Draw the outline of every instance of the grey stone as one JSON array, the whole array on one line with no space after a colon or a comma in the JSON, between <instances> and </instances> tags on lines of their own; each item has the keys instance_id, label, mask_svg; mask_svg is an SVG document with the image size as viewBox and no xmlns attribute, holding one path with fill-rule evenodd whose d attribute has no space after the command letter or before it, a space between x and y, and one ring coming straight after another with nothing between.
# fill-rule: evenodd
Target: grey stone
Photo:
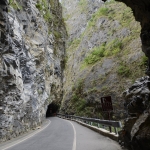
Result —
<instances>
[{"instance_id":1,"label":"grey stone","mask_svg":"<svg viewBox=\"0 0 150 150\"><path fill-rule=\"evenodd\" d=\"M18 2L22 9L15 9L7 4L2 0L0 3L0 30L1 34L0 39L0 80L1 84L0 89L0 142L10 139L30 130L35 127L40 125L43 121L45 117L47 109L47 106L51 101L60 102L62 98L62 81L63 69L60 62L64 59L65 50L65 46L63 43L66 37L66 32L64 24L59 25L59 30L56 24L56 27L52 27L53 25L46 22L36 7L36 1L30 0L25 1L21 0ZM55 9L60 17L61 18L57 18L59 22L62 21L61 15L62 11L61 7L56 0L55 1ZM53 32L54 28L61 31L62 40L57 40L57 42ZM51 87L52 84L56 85L56 90L52 92ZM57 49L57 57L54 53L54 49ZM48 30L51 30L51 34L48 35ZM58 98L54 97L53 99L54 95L58 95ZM49 10L49 13L52 13L51 10ZM57 69L54 67L57 66ZM54 76L57 75L57 78ZM55 15L52 17L56 17Z\"/></svg>"}]
</instances>

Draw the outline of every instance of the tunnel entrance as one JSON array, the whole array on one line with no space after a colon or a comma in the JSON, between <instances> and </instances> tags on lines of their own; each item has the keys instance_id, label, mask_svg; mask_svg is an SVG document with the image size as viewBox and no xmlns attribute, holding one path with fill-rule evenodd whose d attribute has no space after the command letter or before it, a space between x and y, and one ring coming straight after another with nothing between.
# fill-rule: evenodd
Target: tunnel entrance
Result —
<instances>
[{"instance_id":1,"label":"tunnel entrance","mask_svg":"<svg viewBox=\"0 0 150 150\"><path fill-rule=\"evenodd\" d=\"M53 103L52 103L48 105L46 113L46 117L50 117L55 116L59 108L59 106L57 104Z\"/></svg>"}]
</instances>

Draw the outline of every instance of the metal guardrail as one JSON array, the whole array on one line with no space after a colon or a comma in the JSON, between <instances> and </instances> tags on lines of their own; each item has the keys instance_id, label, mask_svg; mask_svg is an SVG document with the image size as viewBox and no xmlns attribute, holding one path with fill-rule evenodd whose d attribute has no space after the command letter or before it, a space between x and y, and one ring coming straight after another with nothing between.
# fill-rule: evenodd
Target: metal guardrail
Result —
<instances>
[{"instance_id":1,"label":"metal guardrail","mask_svg":"<svg viewBox=\"0 0 150 150\"><path fill-rule=\"evenodd\" d=\"M63 117L71 119L73 119L77 120L77 118L80 122L81 121L85 123L89 123L88 124L90 123L90 125L93 125L93 123L97 123L99 128L101 124L103 127L103 128L108 127L109 127L109 131L112 132L112 127L114 127L114 130L117 135L118 133L118 132L117 128L121 128L122 126L121 122L120 121L106 120L102 120L94 118L90 118L82 117L71 115L57 114L58 117Z\"/></svg>"}]
</instances>

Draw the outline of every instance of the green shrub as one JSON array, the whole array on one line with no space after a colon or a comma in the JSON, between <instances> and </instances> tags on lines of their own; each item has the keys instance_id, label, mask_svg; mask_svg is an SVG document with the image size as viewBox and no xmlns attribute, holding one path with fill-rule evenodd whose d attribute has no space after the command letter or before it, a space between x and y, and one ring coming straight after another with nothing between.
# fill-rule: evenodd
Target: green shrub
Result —
<instances>
[{"instance_id":1,"label":"green shrub","mask_svg":"<svg viewBox=\"0 0 150 150\"><path fill-rule=\"evenodd\" d=\"M118 75L125 77L129 77L131 73L131 72L128 66L124 64L121 64L118 69L117 71Z\"/></svg>"},{"instance_id":2,"label":"green shrub","mask_svg":"<svg viewBox=\"0 0 150 150\"><path fill-rule=\"evenodd\" d=\"M76 93L81 94L82 92L84 82L83 79L81 79L77 82Z\"/></svg>"},{"instance_id":3,"label":"green shrub","mask_svg":"<svg viewBox=\"0 0 150 150\"><path fill-rule=\"evenodd\" d=\"M72 100L74 102L78 101L79 98L78 95L74 94L73 93Z\"/></svg>"},{"instance_id":4,"label":"green shrub","mask_svg":"<svg viewBox=\"0 0 150 150\"><path fill-rule=\"evenodd\" d=\"M103 7L99 8L99 10L93 14L91 18L88 23L88 28L95 26L96 24L97 19L98 19L103 16L107 16L108 14L109 9L106 7Z\"/></svg>"},{"instance_id":5,"label":"green shrub","mask_svg":"<svg viewBox=\"0 0 150 150\"><path fill-rule=\"evenodd\" d=\"M92 18L88 23L88 27L94 27L95 25L95 23Z\"/></svg>"},{"instance_id":6,"label":"green shrub","mask_svg":"<svg viewBox=\"0 0 150 150\"><path fill-rule=\"evenodd\" d=\"M52 32L54 33L55 38L58 38L56 39L61 38L61 33L57 31Z\"/></svg>"},{"instance_id":7,"label":"green shrub","mask_svg":"<svg viewBox=\"0 0 150 150\"><path fill-rule=\"evenodd\" d=\"M84 81L85 80L81 79L76 83L76 87L75 85L73 86L72 87L72 91L73 93L71 99L73 102L79 101L79 97L80 99L83 91L82 92L83 89Z\"/></svg>"},{"instance_id":8,"label":"green shrub","mask_svg":"<svg viewBox=\"0 0 150 150\"><path fill-rule=\"evenodd\" d=\"M108 90L108 86L102 86L101 91L103 91L103 92Z\"/></svg>"},{"instance_id":9,"label":"green shrub","mask_svg":"<svg viewBox=\"0 0 150 150\"><path fill-rule=\"evenodd\" d=\"M88 90L88 94L89 93L97 92L97 88L96 87L92 87L94 88Z\"/></svg>"},{"instance_id":10,"label":"green shrub","mask_svg":"<svg viewBox=\"0 0 150 150\"><path fill-rule=\"evenodd\" d=\"M86 107L84 111L85 111L85 115L88 117L92 117L93 115L93 107L87 106L89 107Z\"/></svg>"},{"instance_id":11,"label":"green shrub","mask_svg":"<svg viewBox=\"0 0 150 150\"><path fill-rule=\"evenodd\" d=\"M113 40L106 45L106 50L104 54L105 56L109 56L115 54L117 54L119 51L120 53L120 51L122 47L122 42L118 39L117 38Z\"/></svg>"},{"instance_id":12,"label":"green shrub","mask_svg":"<svg viewBox=\"0 0 150 150\"><path fill-rule=\"evenodd\" d=\"M68 44L69 48L68 47L67 51L72 51L76 49L79 45L81 41L81 38L78 38L74 39L74 40L69 42Z\"/></svg>"},{"instance_id":13,"label":"green shrub","mask_svg":"<svg viewBox=\"0 0 150 150\"><path fill-rule=\"evenodd\" d=\"M103 44L102 46L96 47L94 47L91 53L92 54L90 54L86 57L84 61L85 61L86 64L93 64L100 60L103 56L104 57L105 46Z\"/></svg>"},{"instance_id":14,"label":"green shrub","mask_svg":"<svg viewBox=\"0 0 150 150\"><path fill-rule=\"evenodd\" d=\"M73 47L76 48L79 44L81 41L80 39L75 39L72 43Z\"/></svg>"},{"instance_id":15,"label":"green shrub","mask_svg":"<svg viewBox=\"0 0 150 150\"><path fill-rule=\"evenodd\" d=\"M85 99L84 98L83 89L84 81L85 80L81 79L76 83L76 85L72 87L72 95L70 99L71 99L72 106L73 104L75 109L76 112L80 112L86 107L86 103L87 103Z\"/></svg>"},{"instance_id":16,"label":"green shrub","mask_svg":"<svg viewBox=\"0 0 150 150\"><path fill-rule=\"evenodd\" d=\"M40 0L42 1L38 1L36 5L36 8L40 11L43 16L45 20L45 21L50 22L51 22L52 16L50 11L48 7L49 4L48 4L47 0Z\"/></svg>"},{"instance_id":17,"label":"green shrub","mask_svg":"<svg viewBox=\"0 0 150 150\"><path fill-rule=\"evenodd\" d=\"M102 45L98 47L94 47L92 50L92 51L84 60L84 61L87 65L96 63L96 62L101 60L102 57L107 56L115 55L120 52L120 51L122 47L122 42L120 40L116 39L114 40L113 40L107 44L103 43Z\"/></svg>"},{"instance_id":18,"label":"green shrub","mask_svg":"<svg viewBox=\"0 0 150 150\"><path fill-rule=\"evenodd\" d=\"M42 9L42 5L39 3L37 3L36 6L37 9L41 11Z\"/></svg>"},{"instance_id":19,"label":"green shrub","mask_svg":"<svg viewBox=\"0 0 150 150\"><path fill-rule=\"evenodd\" d=\"M108 14L109 9L106 7L102 7L98 10L97 15L100 16L107 16Z\"/></svg>"},{"instance_id":20,"label":"green shrub","mask_svg":"<svg viewBox=\"0 0 150 150\"><path fill-rule=\"evenodd\" d=\"M107 45L107 48L112 49L117 48L121 48L122 46L122 42L118 39L117 38L113 40Z\"/></svg>"},{"instance_id":21,"label":"green shrub","mask_svg":"<svg viewBox=\"0 0 150 150\"><path fill-rule=\"evenodd\" d=\"M86 100L82 98L80 98L77 106L77 111L82 111L86 106Z\"/></svg>"},{"instance_id":22,"label":"green shrub","mask_svg":"<svg viewBox=\"0 0 150 150\"><path fill-rule=\"evenodd\" d=\"M145 56L145 54L142 58L140 65L141 66L147 66L148 64L148 57Z\"/></svg>"},{"instance_id":23,"label":"green shrub","mask_svg":"<svg viewBox=\"0 0 150 150\"><path fill-rule=\"evenodd\" d=\"M23 9L21 5L16 1L12 0L9 0L10 7L11 5L13 8L17 10L18 9L22 10Z\"/></svg>"}]
</instances>

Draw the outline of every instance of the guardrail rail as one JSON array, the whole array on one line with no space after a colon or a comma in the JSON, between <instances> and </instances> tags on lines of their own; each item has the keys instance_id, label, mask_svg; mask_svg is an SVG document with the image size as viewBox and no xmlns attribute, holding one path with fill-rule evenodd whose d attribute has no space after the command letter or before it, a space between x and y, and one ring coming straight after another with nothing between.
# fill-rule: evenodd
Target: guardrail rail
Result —
<instances>
[{"instance_id":1,"label":"guardrail rail","mask_svg":"<svg viewBox=\"0 0 150 150\"><path fill-rule=\"evenodd\" d=\"M110 132L112 132L112 127L113 127L116 134L118 135L118 128L121 128L122 126L121 122L120 121L106 120L102 120L94 118L81 117L72 115L58 114L57 115L58 117L62 117L67 119L68 117L68 119L80 121L88 124L93 125L93 123L97 123L97 125L100 129L101 127L103 128L108 127Z\"/></svg>"}]
</instances>

